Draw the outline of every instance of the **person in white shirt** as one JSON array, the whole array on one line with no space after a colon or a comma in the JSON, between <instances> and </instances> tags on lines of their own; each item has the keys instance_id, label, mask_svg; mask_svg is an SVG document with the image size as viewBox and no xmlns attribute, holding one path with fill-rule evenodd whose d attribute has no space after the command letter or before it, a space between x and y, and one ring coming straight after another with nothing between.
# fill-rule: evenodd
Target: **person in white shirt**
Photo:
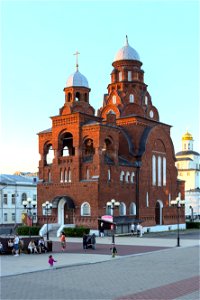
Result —
<instances>
[{"instance_id":1,"label":"person in white shirt","mask_svg":"<svg viewBox=\"0 0 200 300\"><path fill-rule=\"evenodd\" d=\"M36 246L33 240L32 240L29 242L28 249L30 252L31 253L38 253Z\"/></svg>"},{"instance_id":2,"label":"person in white shirt","mask_svg":"<svg viewBox=\"0 0 200 300\"><path fill-rule=\"evenodd\" d=\"M15 254L13 255L15 256L19 256L19 240L20 242L18 234L16 234L13 241L13 249Z\"/></svg>"}]
</instances>

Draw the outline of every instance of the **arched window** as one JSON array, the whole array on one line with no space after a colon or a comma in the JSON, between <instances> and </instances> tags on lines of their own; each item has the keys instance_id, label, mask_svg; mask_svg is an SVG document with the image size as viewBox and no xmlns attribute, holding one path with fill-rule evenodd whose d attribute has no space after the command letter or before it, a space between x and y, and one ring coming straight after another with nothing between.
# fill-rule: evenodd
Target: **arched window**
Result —
<instances>
[{"instance_id":1,"label":"arched window","mask_svg":"<svg viewBox=\"0 0 200 300\"><path fill-rule=\"evenodd\" d=\"M128 81L131 81L132 79L132 72L130 71L128 71Z\"/></svg>"},{"instance_id":2,"label":"arched window","mask_svg":"<svg viewBox=\"0 0 200 300\"><path fill-rule=\"evenodd\" d=\"M22 205L24 200L25 202L27 199L27 194L26 193L22 193L21 197L21 201Z\"/></svg>"},{"instance_id":3,"label":"arched window","mask_svg":"<svg viewBox=\"0 0 200 300\"><path fill-rule=\"evenodd\" d=\"M120 70L119 75L119 81L122 81L122 72Z\"/></svg>"},{"instance_id":4,"label":"arched window","mask_svg":"<svg viewBox=\"0 0 200 300\"><path fill-rule=\"evenodd\" d=\"M68 172L68 182L71 182L71 171L69 167Z\"/></svg>"},{"instance_id":5,"label":"arched window","mask_svg":"<svg viewBox=\"0 0 200 300\"><path fill-rule=\"evenodd\" d=\"M135 95L131 94L129 96L129 101L130 103L134 103L134 96Z\"/></svg>"},{"instance_id":6,"label":"arched window","mask_svg":"<svg viewBox=\"0 0 200 300\"><path fill-rule=\"evenodd\" d=\"M84 140L83 147L83 156L90 156L94 155L95 151L95 149L93 144L93 140L90 138L86 138L88 139Z\"/></svg>"},{"instance_id":7,"label":"arched window","mask_svg":"<svg viewBox=\"0 0 200 300\"><path fill-rule=\"evenodd\" d=\"M162 184L161 169L161 158L159 155L158 160L158 186L161 186Z\"/></svg>"},{"instance_id":8,"label":"arched window","mask_svg":"<svg viewBox=\"0 0 200 300\"><path fill-rule=\"evenodd\" d=\"M108 181L111 181L111 169L109 167L108 172Z\"/></svg>"},{"instance_id":9,"label":"arched window","mask_svg":"<svg viewBox=\"0 0 200 300\"><path fill-rule=\"evenodd\" d=\"M148 105L148 98L149 97L145 96L145 105Z\"/></svg>"},{"instance_id":10,"label":"arched window","mask_svg":"<svg viewBox=\"0 0 200 300\"><path fill-rule=\"evenodd\" d=\"M131 183L134 183L134 179L135 173L133 172L132 171L130 179Z\"/></svg>"},{"instance_id":11,"label":"arched window","mask_svg":"<svg viewBox=\"0 0 200 300\"><path fill-rule=\"evenodd\" d=\"M168 205L171 206L171 194L169 192L168 201Z\"/></svg>"},{"instance_id":12,"label":"arched window","mask_svg":"<svg viewBox=\"0 0 200 300\"><path fill-rule=\"evenodd\" d=\"M89 180L90 176L90 172L88 166L86 169L86 179Z\"/></svg>"},{"instance_id":13,"label":"arched window","mask_svg":"<svg viewBox=\"0 0 200 300\"><path fill-rule=\"evenodd\" d=\"M130 172L126 172L125 181L128 183L130 179Z\"/></svg>"},{"instance_id":14,"label":"arched window","mask_svg":"<svg viewBox=\"0 0 200 300\"><path fill-rule=\"evenodd\" d=\"M119 208L119 215L122 216L126 215L126 207L125 203L121 202Z\"/></svg>"},{"instance_id":15,"label":"arched window","mask_svg":"<svg viewBox=\"0 0 200 300\"><path fill-rule=\"evenodd\" d=\"M147 191L146 196L146 207L149 207L149 196Z\"/></svg>"},{"instance_id":16,"label":"arched window","mask_svg":"<svg viewBox=\"0 0 200 300\"><path fill-rule=\"evenodd\" d=\"M48 174L48 182L51 182L51 171L49 169Z\"/></svg>"},{"instance_id":17,"label":"arched window","mask_svg":"<svg viewBox=\"0 0 200 300\"><path fill-rule=\"evenodd\" d=\"M67 170L65 168L64 173L64 182L67 182L68 181L67 174Z\"/></svg>"},{"instance_id":18,"label":"arched window","mask_svg":"<svg viewBox=\"0 0 200 300\"><path fill-rule=\"evenodd\" d=\"M163 157L163 186L166 186L166 157Z\"/></svg>"},{"instance_id":19,"label":"arched window","mask_svg":"<svg viewBox=\"0 0 200 300\"><path fill-rule=\"evenodd\" d=\"M112 98L112 103L115 104L116 104L116 98L115 94Z\"/></svg>"},{"instance_id":20,"label":"arched window","mask_svg":"<svg viewBox=\"0 0 200 300\"><path fill-rule=\"evenodd\" d=\"M86 202L82 204L81 207L81 216L90 216L91 215L91 211L90 204L87 202Z\"/></svg>"},{"instance_id":21,"label":"arched window","mask_svg":"<svg viewBox=\"0 0 200 300\"><path fill-rule=\"evenodd\" d=\"M124 171L121 171L120 176L120 181L123 182L124 180L124 175L125 175Z\"/></svg>"},{"instance_id":22,"label":"arched window","mask_svg":"<svg viewBox=\"0 0 200 300\"><path fill-rule=\"evenodd\" d=\"M113 211L110 206L106 206L106 215L113 215Z\"/></svg>"},{"instance_id":23,"label":"arched window","mask_svg":"<svg viewBox=\"0 0 200 300\"><path fill-rule=\"evenodd\" d=\"M63 172L61 168L60 170L60 181L62 184L63 180Z\"/></svg>"},{"instance_id":24,"label":"arched window","mask_svg":"<svg viewBox=\"0 0 200 300\"><path fill-rule=\"evenodd\" d=\"M130 215L136 215L136 205L133 201L130 205Z\"/></svg>"},{"instance_id":25,"label":"arched window","mask_svg":"<svg viewBox=\"0 0 200 300\"><path fill-rule=\"evenodd\" d=\"M156 158L154 154L152 157L152 185L156 185Z\"/></svg>"}]
</instances>

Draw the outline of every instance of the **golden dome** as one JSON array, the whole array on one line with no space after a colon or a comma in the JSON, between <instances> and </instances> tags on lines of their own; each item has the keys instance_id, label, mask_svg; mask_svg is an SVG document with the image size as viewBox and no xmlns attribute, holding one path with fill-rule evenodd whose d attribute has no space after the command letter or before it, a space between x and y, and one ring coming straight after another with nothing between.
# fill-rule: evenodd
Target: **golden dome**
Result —
<instances>
[{"instance_id":1,"label":"golden dome","mask_svg":"<svg viewBox=\"0 0 200 300\"><path fill-rule=\"evenodd\" d=\"M187 131L182 137L182 140L193 140L193 138L191 134Z\"/></svg>"}]
</instances>

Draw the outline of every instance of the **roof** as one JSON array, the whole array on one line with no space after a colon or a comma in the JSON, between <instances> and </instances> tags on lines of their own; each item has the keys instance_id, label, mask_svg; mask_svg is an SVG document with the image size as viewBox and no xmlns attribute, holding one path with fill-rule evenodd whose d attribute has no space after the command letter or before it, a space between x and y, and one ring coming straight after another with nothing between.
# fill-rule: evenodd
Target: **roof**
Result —
<instances>
[{"instance_id":1,"label":"roof","mask_svg":"<svg viewBox=\"0 0 200 300\"><path fill-rule=\"evenodd\" d=\"M200 154L199 153L195 151L190 150L188 151L181 151L176 153L176 156L189 155L198 155L199 157Z\"/></svg>"},{"instance_id":2,"label":"roof","mask_svg":"<svg viewBox=\"0 0 200 300\"><path fill-rule=\"evenodd\" d=\"M2 174L0 174L0 184L11 185L31 185L35 186L37 185L38 177L30 177L18 175Z\"/></svg>"},{"instance_id":3,"label":"roof","mask_svg":"<svg viewBox=\"0 0 200 300\"><path fill-rule=\"evenodd\" d=\"M198 186L197 188L184 191L188 193L189 192L199 192L200 194L200 188Z\"/></svg>"},{"instance_id":4,"label":"roof","mask_svg":"<svg viewBox=\"0 0 200 300\"><path fill-rule=\"evenodd\" d=\"M190 158L186 157L187 158L177 158L177 161L194 161Z\"/></svg>"},{"instance_id":5,"label":"roof","mask_svg":"<svg viewBox=\"0 0 200 300\"><path fill-rule=\"evenodd\" d=\"M125 46L118 50L118 51L115 56L114 61L125 60L135 60L140 61L140 59L139 55L135 49L134 49L129 45L127 35L126 37L126 42Z\"/></svg>"},{"instance_id":6,"label":"roof","mask_svg":"<svg viewBox=\"0 0 200 300\"><path fill-rule=\"evenodd\" d=\"M182 137L182 140L193 140L193 138L191 134L187 131Z\"/></svg>"},{"instance_id":7,"label":"roof","mask_svg":"<svg viewBox=\"0 0 200 300\"><path fill-rule=\"evenodd\" d=\"M67 80L66 85L66 87L74 87L72 86L81 87L85 87L89 88L88 82L85 76L83 75L77 70L77 71L70 75Z\"/></svg>"},{"instance_id":8,"label":"roof","mask_svg":"<svg viewBox=\"0 0 200 300\"><path fill-rule=\"evenodd\" d=\"M48 129L42 131L37 134L45 133L52 132L52 128L48 128Z\"/></svg>"}]
</instances>

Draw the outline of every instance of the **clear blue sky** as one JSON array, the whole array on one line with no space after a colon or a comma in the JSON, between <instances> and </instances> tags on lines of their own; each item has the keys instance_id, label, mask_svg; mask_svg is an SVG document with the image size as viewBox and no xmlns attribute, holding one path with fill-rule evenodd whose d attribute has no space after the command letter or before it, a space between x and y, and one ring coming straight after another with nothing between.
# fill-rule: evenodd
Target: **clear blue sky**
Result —
<instances>
[{"instance_id":1,"label":"clear blue sky","mask_svg":"<svg viewBox=\"0 0 200 300\"><path fill-rule=\"evenodd\" d=\"M64 102L63 88L69 75L75 71L75 58L73 54L77 49L80 53L79 58L79 71L87 77L91 89L90 98L90 104L97 110L103 104L103 94L107 92L107 86L110 82L110 75L115 54L124 45L126 33L128 35L129 43L139 53L145 73L145 82L151 95L153 104L159 111L160 121L172 125L171 134L176 153L181 150L181 138L187 129L194 137L194 150L200 152L199 131L199 30L199 1L162 1L141 0L137 1L116 0L108 1L1 1L1 151L1 162L0 173L12 173L17 170L24 171L37 171L39 158L38 151L38 138L37 133L51 127L50 116L57 115Z\"/></svg>"}]
</instances>

